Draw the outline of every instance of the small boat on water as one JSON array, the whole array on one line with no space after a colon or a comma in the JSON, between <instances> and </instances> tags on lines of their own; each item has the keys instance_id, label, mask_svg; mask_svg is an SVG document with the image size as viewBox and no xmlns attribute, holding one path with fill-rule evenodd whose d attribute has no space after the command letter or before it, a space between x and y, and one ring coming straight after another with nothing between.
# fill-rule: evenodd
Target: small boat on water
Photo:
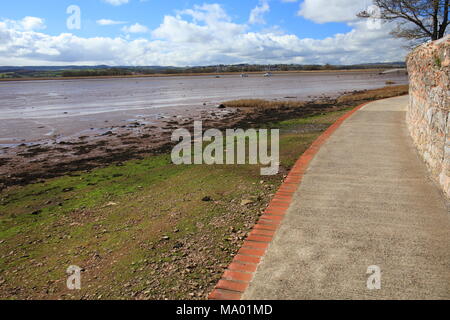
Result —
<instances>
[{"instance_id":1,"label":"small boat on water","mask_svg":"<svg viewBox=\"0 0 450 320\"><path fill-rule=\"evenodd\" d=\"M268 72L264 74L264 77L271 77L272 75L272 73L270 72Z\"/></svg>"},{"instance_id":2,"label":"small boat on water","mask_svg":"<svg viewBox=\"0 0 450 320\"><path fill-rule=\"evenodd\" d=\"M241 78L247 78L248 76L248 74L243 73L239 76L241 76Z\"/></svg>"}]
</instances>

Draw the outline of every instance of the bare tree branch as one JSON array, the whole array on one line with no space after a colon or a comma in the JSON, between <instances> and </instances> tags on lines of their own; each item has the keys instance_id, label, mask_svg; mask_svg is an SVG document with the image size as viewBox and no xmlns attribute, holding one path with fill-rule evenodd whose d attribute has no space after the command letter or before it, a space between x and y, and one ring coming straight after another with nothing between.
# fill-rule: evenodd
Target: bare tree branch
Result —
<instances>
[{"instance_id":1,"label":"bare tree branch","mask_svg":"<svg viewBox=\"0 0 450 320\"><path fill-rule=\"evenodd\" d=\"M392 32L397 37L405 38L409 40L418 40L423 41L428 39L435 40L444 37L450 24L449 15L449 4L450 0L374 0L374 4L381 10L381 15L380 19L388 21L394 21L398 22L397 29ZM370 15L366 10L358 14L359 17L366 18L377 18Z\"/></svg>"},{"instance_id":2,"label":"bare tree branch","mask_svg":"<svg viewBox=\"0 0 450 320\"><path fill-rule=\"evenodd\" d=\"M439 38L443 38L445 36L446 30L450 23L449 18L449 12L450 0L446 0L444 3L444 7L443 12L444 10L443 17L443 21L441 25L440 26L439 34Z\"/></svg>"}]
</instances>

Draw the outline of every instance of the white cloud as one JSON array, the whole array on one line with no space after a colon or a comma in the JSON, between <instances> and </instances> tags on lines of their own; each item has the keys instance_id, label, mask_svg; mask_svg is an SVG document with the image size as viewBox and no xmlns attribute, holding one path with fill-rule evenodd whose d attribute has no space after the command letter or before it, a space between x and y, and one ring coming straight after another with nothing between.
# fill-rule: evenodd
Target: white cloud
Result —
<instances>
[{"instance_id":1,"label":"white cloud","mask_svg":"<svg viewBox=\"0 0 450 320\"><path fill-rule=\"evenodd\" d=\"M197 22L201 21L211 25L219 21L224 21L228 22L232 20L225 11L220 4L205 4L201 5L194 5L193 9L189 9L183 10L178 12L178 16L182 16L184 15L191 16L194 21Z\"/></svg>"},{"instance_id":2,"label":"white cloud","mask_svg":"<svg viewBox=\"0 0 450 320\"><path fill-rule=\"evenodd\" d=\"M270 7L268 1L269 0L260 0L259 5L254 8L250 13L249 22L251 24L264 24L266 23L264 19L264 14L270 11Z\"/></svg>"},{"instance_id":3,"label":"white cloud","mask_svg":"<svg viewBox=\"0 0 450 320\"><path fill-rule=\"evenodd\" d=\"M302 63L306 64L319 63L349 64L368 62L398 61L403 59L406 53L402 41L389 36L390 24L383 24L381 29L371 31L366 21L357 21L349 23L352 28L351 32L338 34L324 39L304 39L292 34L283 33L277 28L268 28L259 32L250 32L247 25L234 23L220 5L205 5L182 11L175 15L166 16L159 27L148 33L148 38L141 38L137 40L131 40L126 37L102 37L84 38L66 33L54 36L38 31L36 27L42 27L43 23L31 23L32 29L25 21L0 20L0 65L57 65L80 64L137 65L171 65L175 66L198 65L212 65L222 63ZM143 31L147 28L137 24L134 31ZM26 21L44 21L38 18Z\"/></svg>"},{"instance_id":4,"label":"white cloud","mask_svg":"<svg viewBox=\"0 0 450 320\"><path fill-rule=\"evenodd\" d=\"M206 26L202 26L183 20L180 17L166 16L165 15L163 24L160 25L160 27L153 31L153 35L155 38L164 39L171 42L191 42L193 43L198 42L202 43L214 40L214 35L210 33L210 29Z\"/></svg>"},{"instance_id":5,"label":"white cloud","mask_svg":"<svg viewBox=\"0 0 450 320\"><path fill-rule=\"evenodd\" d=\"M119 6L123 4L126 4L130 1L128 0L102 0L105 2L115 6Z\"/></svg>"},{"instance_id":6,"label":"white cloud","mask_svg":"<svg viewBox=\"0 0 450 320\"><path fill-rule=\"evenodd\" d=\"M298 15L318 23L337 22L349 22L357 20L356 14L365 9L372 4L372 0L306 0L300 5L300 9Z\"/></svg>"},{"instance_id":7,"label":"white cloud","mask_svg":"<svg viewBox=\"0 0 450 320\"><path fill-rule=\"evenodd\" d=\"M20 20L14 20L6 19L2 21L2 22L6 28L15 29L15 30L24 31L28 31L45 29L46 27L44 19L36 17L32 17L28 16Z\"/></svg>"},{"instance_id":8,"label":"white cloud","mask_svg":"<svg viewBox=\"0 0 450 320\"><path fill-rule=\"evenodd\" d=\"M96 21L97 24L103 26L115 25L126 24L127 22L122 21L118 21L107 19L101 19Z\"/></svg>"},{"instance_id":9,"label":"white cloud","mask_svg":"<svg viewBox=\"0 0 450 320\"><path fill-rule=\"evenodd\" d=\"M153 31L153 36L158 39L164 39L167 41L178 43L182 42L187 43L202 43L207 44L213 42L218 42L219 44L226 39L230 39L245 32L248 26L232 23L230 18L219 4L208 5L207 4L202 6L194 6L194 9L180 11L176 17L172 16L165 16L163 22L158 28ZM191 22L183 19L184 15L190 17L193 21Z\"/></svg>"},{"instance_id":10,"label":"white cloud","mask_svg":"<svg viewBox=\"0 0 450 320\"><path fill-rule=\"evenodd\" d=\"M28 16L21 20L20 23L22 26L24 30L30 30L45 29L46 25L45 27L44 19L33 17Z\"/></svg>"},{"instance_id":11,"label":"white cloud","mask_svg":"<svg viewBox=\"0 0 450 320\"><path fill-rule=\"evenodd\" d=\"M122 30L123 32L128 33L146 33L150 31L147 27L138 23L135 23L135 24L128 26L123 27Z\"/></svg>"}]
</instances>

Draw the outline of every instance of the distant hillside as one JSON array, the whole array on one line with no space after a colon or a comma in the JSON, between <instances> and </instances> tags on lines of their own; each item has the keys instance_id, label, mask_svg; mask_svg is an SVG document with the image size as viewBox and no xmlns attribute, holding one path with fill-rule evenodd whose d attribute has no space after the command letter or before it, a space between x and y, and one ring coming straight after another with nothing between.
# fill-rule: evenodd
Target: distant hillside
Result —
<instances>
[{"instance_id":1,"label":"distant hillside","mask_svg":"<svg viewBox=\"0 0 450 320\"><path fill-rule=\"evenodd\" d=\"M262 65L246 64L182 67L160 66L141 66L137 67L123 66L109 66L105 65L91 66L25 66L21 67L15 66L0 66L0 78L34 78L43 77L47 78L68 77L109 76L141 75L162 74L210 73L249 72L280 71L302 71L325 70L344 70L367 69L377 68L381 69L402 68L406 67L405 62L393 62L391 63L372 63L352 65L310 65L288 64Z\"/></svg>"}]
</instances>

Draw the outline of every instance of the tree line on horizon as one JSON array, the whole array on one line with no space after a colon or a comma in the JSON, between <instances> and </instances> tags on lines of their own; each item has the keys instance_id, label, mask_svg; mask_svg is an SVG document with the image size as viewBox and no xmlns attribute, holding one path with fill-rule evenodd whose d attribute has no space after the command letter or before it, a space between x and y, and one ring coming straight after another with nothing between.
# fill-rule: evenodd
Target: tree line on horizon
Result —
<instances>
[{"instance_id":1,"label":"tree line on horizon","mask_svg":"<svg viewBox=\"0 0 450 320\"><path fill-rule=\"evenodd\" d=\"M404 62L395 62L393 63L381 63L350 65L337 65L327 64L323 65L315 64L310 65L288 64L275 64L271 65L253 64L224 65L184 67L117 67L102 66L84 67L81 66L78 68L74 66L68 67L33 67L10 67L0 68L0 78L43 78L72 77L91 77L114 76L153 75L164 74L168 75L187 74L210 74L233 73L270 72L278 72L301 71L342 70L386 69L397 68L405 68Z\"/></svg>"}]
</instances>

